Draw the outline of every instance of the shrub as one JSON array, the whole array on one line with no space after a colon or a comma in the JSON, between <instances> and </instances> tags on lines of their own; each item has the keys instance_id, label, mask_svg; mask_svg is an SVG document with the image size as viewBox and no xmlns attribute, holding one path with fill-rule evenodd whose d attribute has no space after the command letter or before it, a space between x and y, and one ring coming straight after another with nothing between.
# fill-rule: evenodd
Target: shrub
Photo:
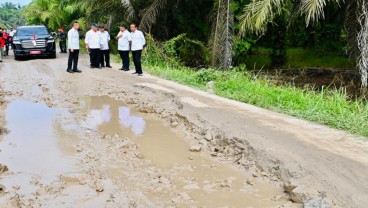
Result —
<instances>
[{"instance_id":1,"label":"shrub","mask_svg":"<svg viewBox=\"0 0 368 208\"><path fill-rule=\"evenodd\" d=\"M164 45L164 50L165 54L176 59L181 63L186 66L198 68L199 67L207 66L209 59L209 53L207 48L202 42L194 40L188 38L186 34L182 34L168 41Z\"/></svg>"}]
</instances>

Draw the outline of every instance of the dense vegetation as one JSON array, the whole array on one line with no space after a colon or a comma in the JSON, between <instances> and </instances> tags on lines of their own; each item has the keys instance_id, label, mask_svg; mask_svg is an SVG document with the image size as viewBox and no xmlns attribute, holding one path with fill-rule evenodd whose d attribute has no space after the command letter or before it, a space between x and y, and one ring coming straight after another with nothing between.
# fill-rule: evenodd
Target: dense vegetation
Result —
<instances>
[{"instance_id":1,"label":"dense vegetation","mask_svg":"<svg viewBox=\"0 0 368 208\"><path fill-rule=\"evenodd\" d=\"M257 65L277 68L284 67L293 67L296 61L292 52L298 50L287 50L293 48L310 51L309 54L318 54L317 58L334 56L338 60L343 60L344 64L332 63L332 67L343 68L354 66L354 56L350 65L348 61L348 33L343 26L347 16L345 11L350 4L338 4L336 0L323 4L314 6L306 4L303 11L293 9L298 6L292 2L275 0L270 1L262 0L204 0L192 1L176 0L172 1L164 0L91 0L86 1L68 0L34 0L25 12L29 24L46 24L55 31L58 27L68 27L73 20L79 20L86 30L91 22L105 23L112 31L116 30L116 26L122 22L138 22L142 30L153 35L158 41L166 41L183 34L194 43L201 42L209 48L207 52L210 58L205 55L203 60L196 60L203 68L203 62L214 67L226 69L232 66L238 66L243 64L254 65L249 57L269 59L269 63L257 63ZM185 61L193 58L202 57L192 53L186 54L182 53L180 57ZM310 0L302 2L317 2L314 0ZM305 66L314 66L307 62ZM295 67L304 67L297 64ZM324 64L316 66L327 66Z\"/></svg>"},{"instance_id":2,"label":"dense vegetation","mask_svg":"<svg viewBox=\"0 0 368 208\"><path fill-rule=\"evenodd\" d=\"M22 16L23 9L24 8L19 5L17 5L10 2L8 2L0 4L0 27L5 28L16 27L22 25L24 25L26 21L23 15Z\"/></svg>"}]
</instances>

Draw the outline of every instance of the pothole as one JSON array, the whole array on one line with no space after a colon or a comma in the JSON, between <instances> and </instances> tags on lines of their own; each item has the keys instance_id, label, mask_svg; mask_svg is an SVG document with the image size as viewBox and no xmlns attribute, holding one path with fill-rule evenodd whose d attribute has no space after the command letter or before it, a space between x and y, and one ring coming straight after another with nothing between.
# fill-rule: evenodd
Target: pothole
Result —
<instances>
[{"instance_id":1,"label":"pothole","mask_svg":"<svg viewBox=\"0 0 368 208\"><path fill-rule=\"evenodd\" d=\"M140 171L151 171L152 167L162 170L168 174L152 179L157 181L157 193L142 190L144 194L154 201L160 198L160 190L166 187L172 187L180 193L180 197L193 202L196 206L207 207L275 207L289 203L281 188L277 188L269 184L256 181L252 181L240 170L226 163L221 162L207 156L207 152L194 152L190 151L190 146L184 136L174 131L159 120L149 114L144 114L133 110L127 107L123 102L112 99L108 97L85 97L80 101L81 107L86 115L82 125L90 129L96 129L103 134L112 135L117 134L123 138L128 138L138 145L139 151L143 156L145 160L151 161L150 165L141 169ZM116 172L115 169L110 172Z\"/></svg>"},{"instance_id":2,"label":"pothole","mask_svg":"<svg viewBox=\"0 0 368 208\"><path fill-rule=\"evenodd\" d=\"M67 118L70 117L65 110L49 108L44 103L34 103L24 100L16 100L9 103L5 112L6 127L9 131L4 137L0 145L0 163L6 165L12 174L2 176L0 183L9 189L16 186L20 193L26 195L34 192L37 188L37 184L50 184L59 177L59 175L71 172L75 169L74 165L75 161L72 154L72 145L78 140L78 136L73 133L75 126L69 123L72 121Z\"/></svg>"}]
</instances>

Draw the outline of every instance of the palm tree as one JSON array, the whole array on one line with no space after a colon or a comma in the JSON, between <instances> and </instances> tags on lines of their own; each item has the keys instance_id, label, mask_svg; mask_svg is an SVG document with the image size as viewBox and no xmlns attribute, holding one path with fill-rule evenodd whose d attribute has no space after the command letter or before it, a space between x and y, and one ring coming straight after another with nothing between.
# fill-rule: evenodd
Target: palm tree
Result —
<instances>
[{"instance_id":1,"label":"palm tree","mask_svg":"<svg viewBox=\"0 0 368 208\"><path fill-rule=\"evenodd\" d=\"M268 24L273 22L278 16L284 15L288 15L290 25L296 17L303 16L307 26L316 23L324 18L324 8L329 5L326 3L336 3L340 5L346 4L344 5L347 7L345 21L346 29L349 39L349 51L353 59L355 60L357 69L360 71L361 77L361 84L363 88L368 88L368 3L364 0L349 0L345 1L341 0L298 0L294 1L290 0L252 0L252 2L245 7L243 11L243 15L240 18L240 32L243 37L248 33L263 34L266 30Z\"/></svg>"}]
</instances>

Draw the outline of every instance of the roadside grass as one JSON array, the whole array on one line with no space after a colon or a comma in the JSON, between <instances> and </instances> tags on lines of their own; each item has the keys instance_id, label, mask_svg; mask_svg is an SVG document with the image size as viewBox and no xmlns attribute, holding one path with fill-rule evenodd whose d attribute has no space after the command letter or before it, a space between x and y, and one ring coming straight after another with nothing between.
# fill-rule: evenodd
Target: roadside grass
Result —
<instances>
[{"instance_id":1,"label":"roadside grass","mask_svg":"<svg viewBox=\"0 0 368 208\"><path fill-rule=\"evenodd\" d=\"M145 70L154 75L181 83L198 89L205 90L207 82L212 81L216 82L214 90L217 95L227 98L247 103L264 108L322 124L364 136L368 136L368 107L366 102L362 100L351 101L344 90L336 90L324 89L318 92L311 89L307 90L298 88L293 86L277 86L265 80L261 80L242 70L233 69L229 71L222 71L211 69L204 69L196 71L189 68L170 64L165 62L157 63L150 63L146 61Z\"/></svg>"}]
</instances>

